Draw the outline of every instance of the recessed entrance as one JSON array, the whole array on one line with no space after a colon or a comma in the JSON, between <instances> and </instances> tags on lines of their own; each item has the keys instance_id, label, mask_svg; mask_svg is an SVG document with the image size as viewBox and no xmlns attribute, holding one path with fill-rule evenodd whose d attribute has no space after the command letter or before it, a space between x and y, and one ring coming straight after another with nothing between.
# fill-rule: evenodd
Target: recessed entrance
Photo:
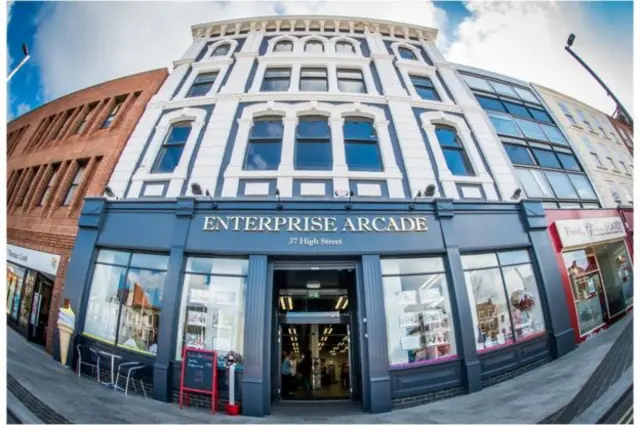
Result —
<instances>
[{"instance_id":1,"label":"recessed entrance","mask_svg":"<svg viewBox=\"0 0 640 425\"><path fill-rule=\"evenodd\" d=\"M357 338L356 299L356 268L355 264L346 267L324 268L311 266L301 269L274 269L274 298L273 313L275 330L273 341L272 360L272 402L287 401L292 402L342 400L359 400L360 366Z\"/></svg>"}]
</instances>

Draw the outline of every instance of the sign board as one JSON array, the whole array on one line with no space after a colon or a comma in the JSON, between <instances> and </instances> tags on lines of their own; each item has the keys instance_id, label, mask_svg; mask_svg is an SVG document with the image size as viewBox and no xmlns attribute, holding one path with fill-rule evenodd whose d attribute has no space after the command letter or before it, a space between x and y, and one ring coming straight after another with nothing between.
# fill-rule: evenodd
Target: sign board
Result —
<instances>
[{"instance_id":1,"label":"sign board","mask_svg":"<svg viewBox=\"0 0 640 425\"><path fill-rule=\"evenodd\" d=\"M626 237L626 232L622 220L618 217L608 217L610 218L587 219L565 220L559 220L555 222L556 228L563 248L567 248L592 244Z\"/></svg>"},{"instance_id":2,"label":"sign board","mask_svg":"<svg viewBox=\"0 0 640 425\"><path fill-rule=\"evenodd\" d=\"M9 244L7 246L7 260L34 270L36 270L56 276L60 260L60 256L48 253L33 250Z\"/></svg>"},{"instance_id":3,"label":"sign board","mask_svg":"<svg viewBox=\"0 0 640 425\"><path fill-rule=\"evenodd\" d=\"M180 409L185 401L188 406L188 393L195 393L211 395L212 399L211 407L214 414L218 397L217 374L217 355L215 351L199 349L186 346L183 350L181 373L180 394Z\"/></svg>"}]
</instances>

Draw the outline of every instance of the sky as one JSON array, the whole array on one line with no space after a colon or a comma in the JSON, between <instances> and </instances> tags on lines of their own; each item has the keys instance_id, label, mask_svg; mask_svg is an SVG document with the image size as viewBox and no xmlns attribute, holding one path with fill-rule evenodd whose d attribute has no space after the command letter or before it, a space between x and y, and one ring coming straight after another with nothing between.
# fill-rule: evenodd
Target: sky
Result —
<instances>
[{"instance_id":1,"label":"sky","mask_svg":"<svg viewBox=\"0 0 640 425\"><path fill-rule=\"evenodd\" d=\"M10 120L63 95L112 79L147 70L171 66L172 61L180 58L192 42L191 25L221 20L257 16L303 14L344 15L392 20L432 27L439 30L437 44L447 60L488 70L530 82L538 83L576 98L610 115L615 108L612 101L592 77L564 49L567 36L572 32L577 36L573 48L601 77L629 111L633 114L633 2L596 1L582 2L554 1L473 2L443 1L266 1L189 2L75 1L53 2L15 1L7 3L7 71L12 70L22 59L21 44L26 43L29 47L32 58L14 77L8 85L7 112Z\"/></svg>"}]
</instances>

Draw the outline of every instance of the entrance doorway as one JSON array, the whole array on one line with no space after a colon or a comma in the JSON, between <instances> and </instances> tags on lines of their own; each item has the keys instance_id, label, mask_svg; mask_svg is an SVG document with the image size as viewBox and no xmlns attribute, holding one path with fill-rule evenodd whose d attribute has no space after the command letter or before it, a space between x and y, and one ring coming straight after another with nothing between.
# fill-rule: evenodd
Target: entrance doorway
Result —
<instances>
[{"instance_id":1,"label":"entrance doorway","mask_svg":"<svg viewBox=\"0 0 640 425\"><path fill-rule=\"evenodd\" d=\"M360 366L357 336L356 301L356 266L351 267L322 269L316 266L305 269L274 269L274 333L271 376L272 402L291 401L360 400Z\"/></svg>"}]
</instances>

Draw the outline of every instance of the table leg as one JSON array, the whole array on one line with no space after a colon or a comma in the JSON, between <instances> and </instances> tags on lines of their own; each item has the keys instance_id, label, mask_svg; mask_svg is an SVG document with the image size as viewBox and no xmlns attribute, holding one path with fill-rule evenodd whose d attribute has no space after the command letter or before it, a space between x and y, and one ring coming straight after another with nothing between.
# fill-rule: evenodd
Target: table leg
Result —
<instances>
[{"instance_id":1,"label":"table leg","mask_svg":"<svg viewBox=\"0 0 640 425\"><path fill-rule=\"evenodd\" d=\"M111 382L115 390L114 375L114 371L115 357L112 356L111 361Z\"/></svg>"}]
</instances>

